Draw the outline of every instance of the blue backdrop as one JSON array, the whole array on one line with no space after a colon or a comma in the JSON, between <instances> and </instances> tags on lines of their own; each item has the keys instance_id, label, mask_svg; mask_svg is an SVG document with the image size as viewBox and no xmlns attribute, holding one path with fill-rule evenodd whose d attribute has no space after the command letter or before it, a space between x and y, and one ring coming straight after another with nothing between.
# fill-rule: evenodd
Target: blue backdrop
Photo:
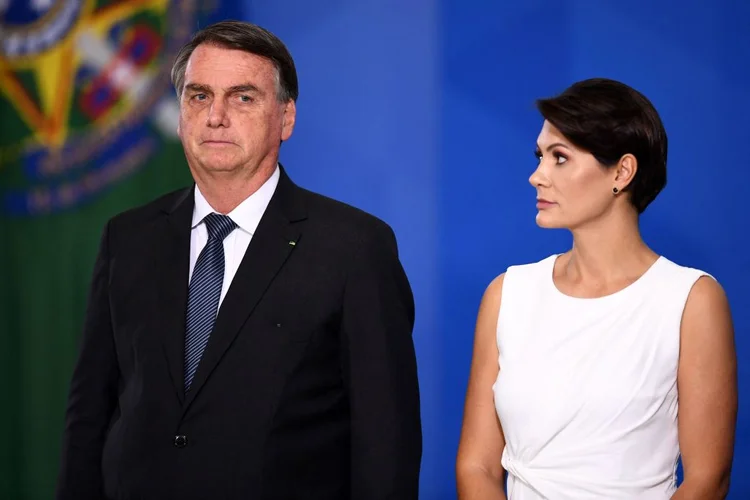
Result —
<instances>
[{"instance_id":1,"label":"blue backdrop","mask_svg":"<svg viewBox=\"0 0 750 500\"><path fill-rule=\"evenodd\" d=\"M535 224L534 191L526 181L535 164L532 152L541 121L532 104L535 98L557 93L576 80L599 75L622 80L648 95L662 114L670 139L668 187L643 216L643 235L653 248L676 262L706 270L718 278L727 291L733 309L740 366L740 399L746 397L750 375L744 362L750 354L747 336L750 331L750 261L747 219L740 202L748 169L745 123L750 113L748 81L750 74L750 4L741 0L596 2L592 0L525 0L498 2L471 0L254 0L245 0L245 18L268 27L286 41L298 65L301 91L295 135L282 149L282 160L297 183L374 212L394 226L417 303L416 339L422 391L424 432L422 499L455 499L454 465L471 354L475 316L485 286L509 265L532 261L565 249L571 241L565 232L540 230ZM750 498L750 478L742 473L750 467L750 413L740 408L731 499Z\"/></svg>"}]
</instances>

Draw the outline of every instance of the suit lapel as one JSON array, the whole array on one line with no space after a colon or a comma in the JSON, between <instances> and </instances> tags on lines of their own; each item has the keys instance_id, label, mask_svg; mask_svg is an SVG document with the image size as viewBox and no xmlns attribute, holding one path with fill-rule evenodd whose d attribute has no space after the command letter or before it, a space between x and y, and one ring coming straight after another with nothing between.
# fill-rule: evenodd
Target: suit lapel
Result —
<instances>
[{"instance_id":1,"label":"suit lapel","mask_svg":"<svg viewBox=\"0 0 750 500\"><path fill-rule=\"evenodd\" d=\"M184 404L184 411L190 405L263 296L265 292L294 249L301 236L302 224L298 223L306 218L298 188L293 184L282 169L277 189L268 206L249 245L225 298L220 307L215 326L202 357Z\"/></svg>"},{"instance_id":2,"label":"suit lapel","mask_svg":"<svg viewBox=\"0 0 750 500\"><path fill-rule=\"evenodd\" d=\"M160 257L155 263L154 269L159 297L160 329L168 365L168 369L180 403L184 401L184 343L188 289L188 282L191 226L194 202L193 189L188 189L173 206L167 209L158 238L163 242L156 250Z\"/></svg>"}]
</instances>

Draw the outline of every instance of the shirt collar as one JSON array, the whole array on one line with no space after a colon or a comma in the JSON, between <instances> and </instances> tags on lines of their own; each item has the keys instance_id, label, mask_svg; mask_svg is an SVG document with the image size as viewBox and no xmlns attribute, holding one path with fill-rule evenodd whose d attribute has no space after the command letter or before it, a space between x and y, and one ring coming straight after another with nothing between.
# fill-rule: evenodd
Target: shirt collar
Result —
<instances>
[{"instance_id":1,"label":"shirt collar","mask_svg":"<svg viewBox=\"0 0 750 500\"><path fill-rule=\"evenodd\" d=\"M255 192L247 198L233 210L227 214L238 227L253 236L267 207L277 187L280 176L280 170L278 165L269 179ZM196 228L208 214L216 212L204 197L196 183L194 194L195 201L192 222L192 229Z\"/></svg>"}]
</instances>

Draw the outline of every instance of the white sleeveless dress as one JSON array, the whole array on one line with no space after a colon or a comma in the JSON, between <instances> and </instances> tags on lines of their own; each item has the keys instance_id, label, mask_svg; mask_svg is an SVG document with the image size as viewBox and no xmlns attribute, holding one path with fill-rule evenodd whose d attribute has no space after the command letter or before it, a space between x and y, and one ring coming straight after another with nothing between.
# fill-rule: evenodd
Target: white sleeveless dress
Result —
<instances>
[{"instance_id":1,"label":"white sleeveless dress","mask_svg":"<svg viewBox=\"0 0 750 500\"><path fill-rule=\"evenodd\" d=\"M676 381L679 353L681 316L691 287L705 272L680 266L661 256L640 279L619 292L597 299L574 298L559 292L553 281L553 269L557 254L536 263L510 267L505 274L497 330L500 370L493 387L495 404L506 442L501 461L508 474L508 500L554 500L613 499L668 500L676 488L676 469L679 453L677 422L678 402Z\"/></svg>"}]
</instances>

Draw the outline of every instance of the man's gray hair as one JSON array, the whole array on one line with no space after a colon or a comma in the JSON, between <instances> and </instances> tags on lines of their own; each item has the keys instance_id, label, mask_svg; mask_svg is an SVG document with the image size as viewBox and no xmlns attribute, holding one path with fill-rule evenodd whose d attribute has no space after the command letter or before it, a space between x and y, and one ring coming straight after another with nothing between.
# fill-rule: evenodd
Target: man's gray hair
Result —
<instances>
[{"instance_id":1,"label":"man's gray hair","mask_svg":"<svg viewBox=\"0 0 750 500\"><path fill-rule=\"evenodd\" d=\"M185 72L188 61L196 47L204 43L221 47L240 50L266 58L273 62L276 69L277 97L280 102L296 101L299 93L297 75L293 59L287 48L280 39L266 29L250 23L231 20L227 20L210 25L196 33L188 43L181 48L176 57L171 72L171 80L178 97L181 97L184 85Z\"/></svg>"}]
</instances>

